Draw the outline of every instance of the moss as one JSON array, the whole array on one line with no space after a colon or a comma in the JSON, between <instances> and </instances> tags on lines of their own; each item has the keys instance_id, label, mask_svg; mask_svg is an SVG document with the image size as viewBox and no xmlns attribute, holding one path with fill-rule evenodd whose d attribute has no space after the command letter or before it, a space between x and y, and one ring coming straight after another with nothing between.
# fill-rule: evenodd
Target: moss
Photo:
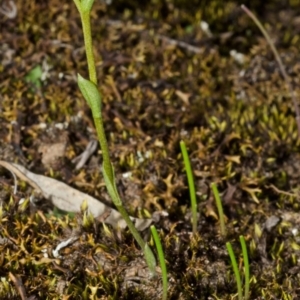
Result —
<instances>
[{"instance_id":1,"label":"moss","mask_svg":"<svg viewBox=\"0 0 300 300\"><path fill-rule=\"evenodd\" d=\"M110 7L97 0L92 17L95 40L95 50L103 96L105 126L118 182L118 188L129 210L135 214L165 210L169 213L155 224L164 231L163 245L169 272L169 299L206 299L214 295L220 299L230 299L237 292L224 241L220 236L214 201L208 188L213 180L221 189L227 224L228 238L233 244L235 253L240 254L239 244L234 244L240 234L245 235L250 254L252 279L251 297L295 299L299 282L297 262L299 258L298 220L299 164L299 142L292 104L269 48L249 19L238 10L238 2L209 1L198 5L198 1L153 1L143 4L115 0ZM15 19L0 18L4 30L0 35L6 46L0 46L0 158L25 164L33 171L58 178L77 188L94 195L102 201L109 202L99 168L102 153L96 152L84 169L75 171L71 160L83 151L89 140L95 138L91 116L76 86L76 73L87 74L78 14L73 4L52 0L48 3L23 2ZM85 216L56 218L47 214L52 208L41 206L38 211L27 202L19 207L20 198L28 199L31 192L28 186L21 184L20 195L11 195L11 176L1 169L0 191L1 209L0 297L18 298L19 293L9 276L9 272L20 277L28 295L43 299L59 299L64 296L79 299L159 299L161 283L159 278L151 281L136 269L145 270L145 265L129 233L114 231ZM299 93L298 31L280 18L285 14L296 22L297 8L286 1L252 1L251 5L263 20L274 38L296 92ZM200 212L199 235L191 238L190 208L187 186L179 145L181 139L186 140L194 172ZM68 140L65 155L53 169L43 165L38 143L53 143L64 134ZM34 87L24 79L35 66L42 66L43 76L41 87ZM52 249L74 233L79 239L62 250L58 258L53 257ZM233 48L244 54L245 64L238 64L228 53ZM281 222L268 231L264 225L271 216L279 217ZM201 20L208 22L214 37L207 36L198 25ZM53 130L57 124L67 124L63 131ZM132 174L127 179L122 174Z\"/></svg>"}]
</instances>

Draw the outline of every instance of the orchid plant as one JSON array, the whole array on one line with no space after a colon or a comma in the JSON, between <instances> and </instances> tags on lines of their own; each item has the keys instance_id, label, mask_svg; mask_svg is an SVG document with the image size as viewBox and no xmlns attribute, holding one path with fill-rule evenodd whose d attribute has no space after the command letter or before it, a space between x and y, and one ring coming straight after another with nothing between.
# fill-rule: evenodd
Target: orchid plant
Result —
<instances>
[{"instance_id":1,"label":"orchid plant","mask_svg":"<svg viewBox=\"0 0 300 300\"><path fill-rule=\"evenodd\" d=\"M102 97L98 88L96 68L93 51L91 30L90 13L95 0L73 0L79 12L81 18L87 62L88 63L89 79L86 79L79 74L78 75L78 86L84 98L88 104L92 112L94 122L103 157L102 171L105 183L108 193L116 207L126 222L131 233L143 251L145 256L146 261L152 276L155 276L156 260L152 251L148 244L143 239L130 218L121 201L117 188L113 165L110 160L109 150L105 133L102 115Z\"/></svg>"}]
</instances>

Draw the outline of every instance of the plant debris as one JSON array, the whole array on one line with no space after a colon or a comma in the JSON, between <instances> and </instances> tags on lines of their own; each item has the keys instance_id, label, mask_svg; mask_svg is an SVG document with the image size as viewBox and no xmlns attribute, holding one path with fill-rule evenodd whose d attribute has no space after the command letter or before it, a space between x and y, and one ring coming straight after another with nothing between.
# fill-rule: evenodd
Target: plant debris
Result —
<instances>
[{"instance_id":1,"label":"plant debris","mask_svg":"<svg viewBox=\"0 0 300 300\"><path fill-rule=\"evenodd\" d=\"M126 224L119 212L114 209L108 207L96 199L69 186L64 183L49 177L32 173L23 167L17 164L0 161L0 165L9 170L18 177L29 184L39 193L43 196L43 198L48 200L59 209L64 211L77 213L81 211L83 207L87 206L88 212L96 218L106 215L105 219L103 221L111 225L116 228L125 228ZM149 227L152 221L151 219L138 219L132 218L137 229L141 231Z\"/></svg>"}]
</instances>

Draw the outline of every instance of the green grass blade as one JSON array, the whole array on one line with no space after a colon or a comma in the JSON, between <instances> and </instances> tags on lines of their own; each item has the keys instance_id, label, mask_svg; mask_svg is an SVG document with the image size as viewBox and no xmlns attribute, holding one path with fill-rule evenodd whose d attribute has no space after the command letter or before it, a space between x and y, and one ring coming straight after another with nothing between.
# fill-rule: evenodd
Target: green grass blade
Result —
<instances>
[{"instance_id":1,"label":"green grass blade","mask_svg":"<svg viewBox=\"0 0 300 300\"><path fill-rule=\"evenodd\" d=\"M184 141L180 141L180 146L183 158L184 164L186 171L188 182L190 196L192 213L192 227L193 233L194 235L197 231L197 205L195 188L193 174L191 167L190 161L186 147Z\"/></svg>"},{"instance_id":2,"label":"green grass blade","mask_svg":"<svg viewBox=\"0 0 300 300\"><path fill-rule=\"evenodd\" d=\"M227 242L226 244L227 250L231 260L231 262L235 276L237 285L238 293L238 299L241 300L243 299L242 294L242 288L240 274L237 263L232 247L230 242Z\"/></svg>"},{"instance_id":3,"label":"green grass blade","mask_svg":"<svg viewBox=\"0 0 300 300\"><path fill-rule=\"evenodd\" d=\"M163 291L163 295L162 299L165 300L167 299L168 282L167 275L167 269L166 265L163 251L160 239L155 226L153 225L149 228L151 228L151 230L154 240L158 254L161 268L162 272Z\"/></svg>"},{"instance_id":4,"label":"green grass blade","mask_svg":"<svg viewBox=\"0 0 300 300\"><path fill-rule=\"evenodd\" d=\"M250 277L250 271L248 255L246 244L244 237L245 236L240 236L240 242L242 249L243 258L244 262L244 267L245 281L245 285L244 298L245 300L249 299L249 295Z\"/></svg>"},{"instance_id":5,"label":"green grass blade","mask_svg":"<svg viewBox=\"0 0 300 300\"><path fill-rule=\"evenodd\" d=\"M226 230L224 216L223 210L222 203L219 193L218 189L215 183L212 183L211 186L216 202L217 207L219 216L220 226L221 234L222 236L226 236Z\"/></svg>"}]
</instances>

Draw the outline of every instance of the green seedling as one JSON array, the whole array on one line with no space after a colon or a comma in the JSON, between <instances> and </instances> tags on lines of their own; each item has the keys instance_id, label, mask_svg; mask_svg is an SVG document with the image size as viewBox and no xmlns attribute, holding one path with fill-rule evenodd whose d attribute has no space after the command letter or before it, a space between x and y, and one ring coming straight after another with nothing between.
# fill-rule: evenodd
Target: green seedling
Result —
<instances>
[{"instance_id":1,"label":"green seedling","mask_svg":"<svg viewBox=\"0 0 300 300\"><path fill-rule=\"evenodd\" d=\"M250 271L248 258L248 254L246 245L245 240L243 236L240 236L240 241L242 249L242 252L244 264L244 271L245 283L244 296L244 300L247 300L249 297L249 291L250 275ZM228 253L230 257L237 284L238 295L238 299L241 300L243 299L242 289L242 285L241 276L239 271L237 262L230 242L227 242L226 245Z\"/></svg>"},{"instance_id":2,"label":"green seedling","mask_svg":"<svg viewBox=\"0 0 300 300\"><path fill-rule=\"evenodd\" d=\"M87 61L88 62L89 80L84 78L78 74L78 85L81 92L88 104L92 112L93 118L97 133L98 138L102 152L103 158L102 170L106 187L109 195L118 210L126 222L131 233L144 252L146 262L153 277L155 274L156 261L152 251L148 245L143 239L135 227L123 205L118 192L116 185L114 170L110 160L109 151L104 129L104 126L102 116L102 98L97 85L97 76L92 44L92 40L90 20L90 14L94 1L95 0L73 0L80 14L82 24Z\"/></svg>"},{"instance_id":3,"label":"green seedling","mask_svg":"<svg viewBox=\"0 0 300 300\"><path fill-rule=\"evenodd\" d=\"M235 255L233 251L232 246L230 242L226 242L226 244L227 250L231 260L231 262L235 276L237 285L238 295L238 299L241 300L242 300L242 287L240 273L238 267L238 266Z\"/></svg>"},{"instance_id":4,"label":"green seedling","mask_svg":"<svg viewBox=\"0 0 300 300\"><path fill-rule=\"evenodd\" d=\"M37 66L30 70L26 76L25 77L25 81L29 83L36 89L40 89L42 85L41 81L42 73L42 69L40 65L37 65Z\"/></svg>"},{"instance_id":5,"label":"green seedling","mask_svg":"<svg viewBox=\"0 0 300 300\"><path fill-rule=\"evenodd\" d=\"M242 248L242 252L244 264L244 270L245 282L245 286L244 299L247 300L249 297L250 279L250 271L248 255L246 244L244 236L240 236L240 243Z\"/></svg>"},{"instance_id":6,"label":"green seedling","mask_svg":"<svg viewBox=\"0 0 300 300\"><path fill-rule=\"evenodd\" d=\"M241 245L244 264L245 289L244 298L246 300L248 299L249 295L250 272L249 264L248 255L247 249L244 237L240 235L240 243ZM235 276L237 284L238 294L239 300L242 300L242 289L241 278L240 274L234 253L230 242L227 242L226 245L228 253L230 257ZM210 184L215 198L219 216L220 224L220 228L222 236L226 237L226 229L225 224L222 204L218 189L215 183Z\"/></svg>"},{"instance_id":7,"label":"green seedling","mask_svg":"<svg viewBox=\"0 0 300 300\"><path fill-rule=\"evenodd\" d=\"M268 33L265 29L262 24L258 19L245 5L241 5L242 10L251 18L260 30L264 36L272 51L279 66L280 71L282 76L284 79L286 86L286 87L289 92L292 99L295 111L296 117L296 121L298 129L298 138L300 138L300 113L296 98L293 91L290 81L290 80L287 74L284 66L276 48L270 37Z\"/></svg>"},{"instance_id":8,"label":"green seedling","mask_svg":"<svg viewBox=\"0 0 300 300\"><path fill-rule=\"evenodd\" d=\"M152 236L153 236L156 247L158 254L159 259L162 273L163 290L163 294L162 299L165 300L167 299L168 282L167 275L167 269L165 261L164 254L160 239L155 226L153 225L149 228L151 228Z\"/></svg>"},{"instance_id":9,"label":"green seedling","mask_svg":"<svg viewBox=\"0 0 300 300\"><path fill-rule=\"evenodd\" d=\"M190 161L186 147L186 146L184 141L180 141L180 146L183 158L185 168L187 176L189 189L191 203L192 215L192 226L193 234L196 234L197 230L197 204L195 188L193 174L191 167Z\"/></svg>"},{"instance_id":10,"label":"green seedling","mask_svg":"<svg viewBox=\"0 0 300 300\"><path fill-rule=\"evenodd\" d=\"M221 235L225 237L226 235L226 230L224 216L223 210L222 203L219 193L218 189L215 183L212 183L211 186L216 202L217 207L219 216L220 227Z\"/></svg>"}]
</instances>

